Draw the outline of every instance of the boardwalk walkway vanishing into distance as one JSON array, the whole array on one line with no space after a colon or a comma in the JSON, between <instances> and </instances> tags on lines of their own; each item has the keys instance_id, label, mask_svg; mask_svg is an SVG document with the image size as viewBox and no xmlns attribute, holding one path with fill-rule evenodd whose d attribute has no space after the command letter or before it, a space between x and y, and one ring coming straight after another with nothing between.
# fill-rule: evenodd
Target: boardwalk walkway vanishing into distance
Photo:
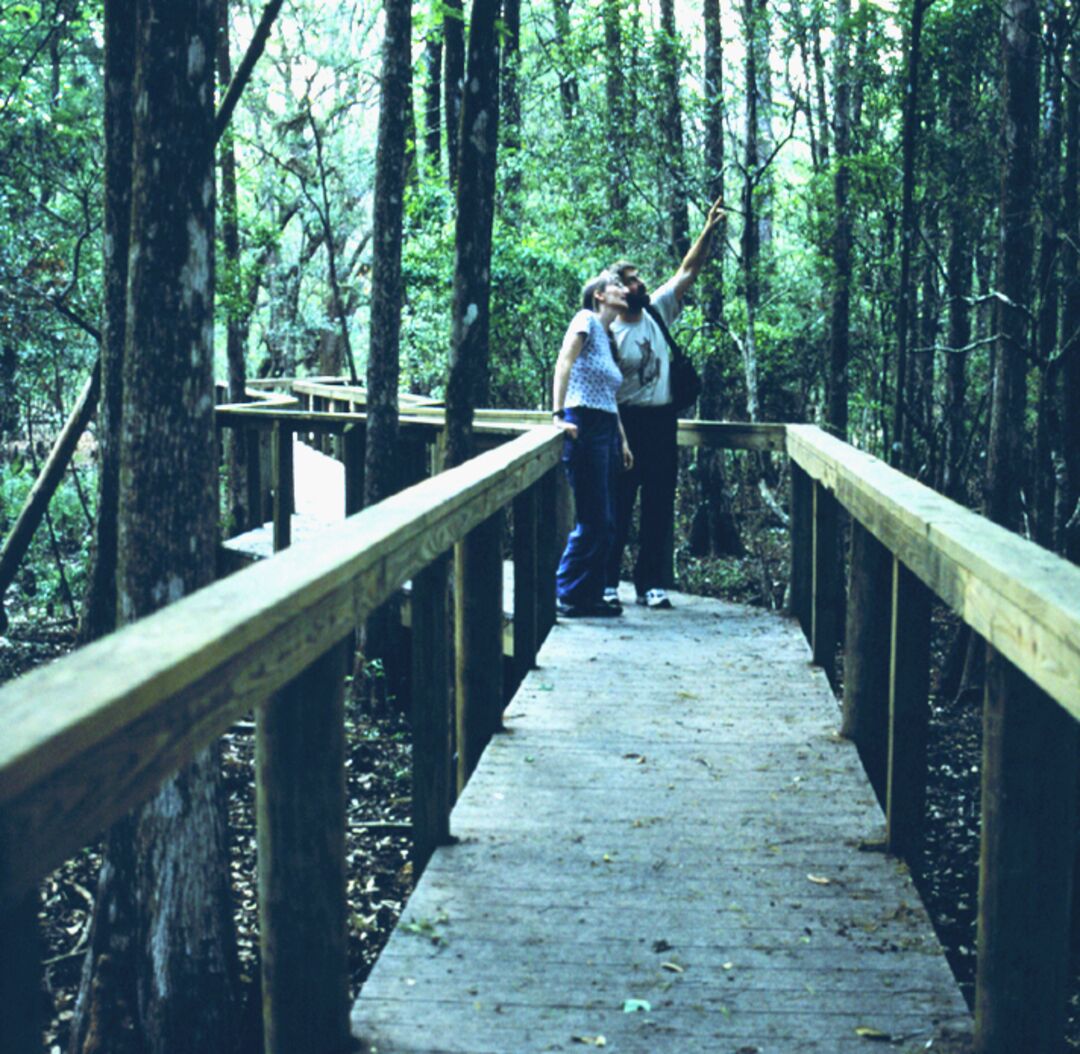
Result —
<instances>
[{"instance_id":1,"label":"boardwalk walkway vanishing into distance","mask_svg":"<svg viewBox=\"0 0 1080 1054\"><path fill-rule=\"evenodd\" d=\"M905 867L880 849L884 820L852 744L836 736L839 707L794 621L738 605L676 594L673 612L653 612L630 606L622 619L558 623L507 711L508 733L494 737L451 816L457 844L436 851L353 1009L353 1031L378 1054L523 1054L590 1049L675 1054L841 1054L878 1048L914 1052L964 1049L970 1018Z\"/></svg>"}]
</instances>

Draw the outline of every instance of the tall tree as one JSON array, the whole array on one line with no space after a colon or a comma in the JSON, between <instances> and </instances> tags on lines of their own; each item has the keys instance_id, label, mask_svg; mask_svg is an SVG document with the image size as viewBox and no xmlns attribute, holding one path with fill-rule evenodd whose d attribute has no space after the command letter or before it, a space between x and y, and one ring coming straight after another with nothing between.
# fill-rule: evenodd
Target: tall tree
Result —
<instances>
[{"instance_id":1,"label":"tall tree","mask_svg":"<svg viewBox=\"0 0 1080 1054\"><path fill-rule=\"evenodd\" d=\"M433 175L438 174L441 161L442 111L440 95L442 86L443 38L442 25L429 27L425 47L425 70L424 93L425 104L424 137L424 148L425 162L428 172Z\"/></svg>"},{"instance_id":2,"label":"tall tree","mask_svg":"<svg viewBox=\"0 0 1080 1054\"><path fill-rule=\"evenodd\" d=\"M905 406L909 372L909 340L912 316L913 286L911 267L916 229L915 201L916 161L918 146L919 85L923 18L929 0L912 0L911 20L906 35L906 75L903 104L901 240L900 281L897 297L897 351L894 389L892 462L904 468L910 465L910 419Z\"/></svg>"},{"instance_id":3,"label":"tall tree","mask_svg":"<svg viewBox=\"0 0 1080 1054\"><path fill-rule=\"evenodd\" d=\"M217 542L217 504L212 385L214 248L214 73L216 0L193 0L184 4L142 0L136 5L111 0L106 6L107 25L123 18L111 42L134 42L130 236L125 342L121 367L122 421L113 421L119 456L118 535L116 587L118 622L131 622L204 585L213 579ZM236 974L224 800L217 749L210 749L162 787L158 795L112 833L102 874L103 892L96 905L81 1025L73 1031L73 1043L90 1047L109 1038L98 1031L124 1019L116 1000L134 1020L139 1050L229 1050L234 1042ZM105 914L120 901L124 908L117 917ZM130 922L130 933L115 932Z\"/></svg>"},{"instance_id":4,"label":"tall tree","mask_svg":"<svg viewBox=\"0 0 1080 1054\"><path fill-rule=\"evenodd\" d=\"M621 25L621 5L618 0L603 0L604 50L604 69L606 112L605 142L609 214L606 233L608 243L614 247L621 246L624 217L628 202L626 190L627 175L626 160L628 151L626 131L626 116L624 99L626 87Z\"/></svg>"},{"instance_id":5,"label":"tall tree","mask_svg":"<svg viewBox=\"0 0 1080 1054\"><path fill-rule=\"evenodd\" d=\"M1063 186L1063 212L1062 225L1068 240L1063 257L1063 310L1062 314L1063 408L1064 433L1062 442L1065 467L1065 478L1060 529L1063 553L1073 562L1080 563L1080 414L1074 409L1080 405L1080 38L1074 33L1070 50L1068 83L1066 97L1066 165Z\"/></svg>"},{"instance_id":6,"label":"tall tree","mask_svg":"<svg viewBox=\"0 0 1080 1054\"><path fill-rule=\"evenodd\" d=\"M444 108L449 185L453 187L457 180L459 164L459 141L465 69L465 29L463 0L443 0L443 44Z\"/></svg>"},{"instance_id":7,"label":"tall tree","mask_svg":"<svg viewBox=\"0 0 1080 1054\"><path fill-rule=\"evenodd\" d=\"M687 196L688 192L683 144L682 110L679 92L681 65L681 47L675 20L674 0L660 0L661 30L658 47L659 77L662 91L661 126L665 155L666 194L668 201L669 237L678 259L683 258L690 247Z\"/></svg>"},{"instance_id":8,"label":"tall tree","mask_svg":"<svg viewBox=\"0 0 1080 1054\"><path fill-rule=\"evenodd\" d=\"M500 120L505 150L502 156L502 162L507 171L505 182L505 198L507 211L512 215L516 213L522 180L521 167L524 161L521 153L522 141L521 124L522 120L520 75L521 61L520 37L521 33L521 0L503 0L502 64L501 81L502 115Z\"/></svg>"},{"instance_id":9,"label":"tall tree","mask_svg":"<svg viewBox=\"0 0 1080 1054\"><path fill-rule=\"evenodd\" d=\"M833 192L835 215L832 250L833 276L831 312L827 421L834 433L841 438L847 437L849 387L848 380L850 328L852 218L850 202L850 170L848 162L851 149L850 48L849 29L851 10L851 0L836 0L834 50L834 105L835 161Z\"/></svg>"},{"instance_id":10,"label":"tall tree","mask_svg":"<svg viewBox=\"0 0 1080 1054\"><path fill-rule=\"evenodd\" d=\"M500 0L473 0L468 37L468 90L463 101L461 153L457 181L457 207L454 274L452 303L450 372L447 387L447 465L464 463L473 453L472 430L473 410L486 393L489 346L491 251L498 130L499 82L497 21Z\"/></svg>"}]
</instances>

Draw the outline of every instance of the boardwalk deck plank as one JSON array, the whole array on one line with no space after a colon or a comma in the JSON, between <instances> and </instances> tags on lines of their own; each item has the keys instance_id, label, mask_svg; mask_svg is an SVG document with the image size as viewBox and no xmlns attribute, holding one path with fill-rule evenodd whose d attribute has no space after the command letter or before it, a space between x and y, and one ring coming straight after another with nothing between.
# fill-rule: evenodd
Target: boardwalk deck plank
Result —
<instances>
[{"instance_id":1,"label":"boardwalk deck plank","mask_svg":"<svg viewBox=\"0 0 1080 1054\"><path fill-rule=\"evenodd\" d=\"M508 733L495 738L452 814L457 845L437 850L353 1009L353 1030L377 1054L525 1054L589 1049L603 1035L605 1051L681 1054L847 1054L879 1047L856 1030L869 1028L893 1037L883 1050L962 1050L971 1021L905 866L880 851L884 820L851 745L835 736L839 709L794 623L765 613L690 596L669 613L629 608L623 619L557 624L507 712ZM647 1000L648 1011L624 1012L625 1000Z\"/></svg>"}]
</instances>

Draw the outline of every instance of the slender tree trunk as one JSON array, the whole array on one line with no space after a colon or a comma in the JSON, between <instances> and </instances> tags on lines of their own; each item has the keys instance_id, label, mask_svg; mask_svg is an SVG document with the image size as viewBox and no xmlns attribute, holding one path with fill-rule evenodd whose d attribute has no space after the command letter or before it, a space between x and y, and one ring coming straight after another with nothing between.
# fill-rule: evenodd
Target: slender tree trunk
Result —
<instances>
[{"instance_id":1,"label":"slender tree trunk","mask_svg":"<svg viewBox=\"0 0 1080 1054\"><path fill-rule=\"evenodd\" d=\"M221 138L220 149L222 244L225 256L225 273L226 355L228 367L229 402L237 403L246 401L246 364L247 314L242 303L241 274L235 149L231 127L227 127ZM234 528L241 531L255 526L251 499L247 491L246 444L251 434L241 429L225 430L226 500ZM229 0L218 0L217 62L219 83L223 92L231 80Z\"/></svg>"},{"instance_id":2,"label":"slender tree trunk","mask_svg":"<svg viewBox=\"0 0 1080 1054\"><path fill-rule=\"evenodd\" d=\"M1075 409L1080 406L1080 42L1074 34L1069 61L1069 81L1066 97L1066 162L1063 191L1063 227L1072 243L1063 254L1062 366L1063 370L1063 451L1065 467L1065 479L1060 532L1060 548L1070 560L1080 564L1080 414Z\"/></svg>"},{"instance_id":3,"label":"slender tree trunk","mask_svg":"<svg viewBox=\"0 0 1080 1054\"><path fill-rule=\"evenodd\" d=\"M618 0L603 0L603 15L605 41L604 58L605 93L607 111L605 144L607 167L609 215L603 233L608 244L617 252L623 243L625 214L628 202L625 185L628 174L626 166L628 150L624 99L626 82L621 30L622 6Z\"/></svg>"},{"instance_id":4,"label":"slender tree trunk","mask_svg":"<svg viewBox=\"0 0 1080 1054\"><path fill-rule=\"evenodd\" d=\"M727 491L723 468L723 453L699 447L697 455L698 504L690 530L691 551L696 555L742 554L744 550ZM723 39L719 0L704 0L705 167L707 180L707 197L711 202L721 198L724 192L724 160ZM700 280L704 283L704 303L708 335L702 373L703 385L699 406L703 419L722 419L724 415L723 315L724 311L723 260L726 231L726 218L714 236L715 258Z\"/></svg>"},{"instance_id":5,"label":"slender tree trunk","mask_svg":"<svg viewBox=\"0 0 1080 1054\"><path fill-rule=\"evenodd\" d=\"M485 395L489 345L490 270L498 128L498 43L496 25L499 9L498 0L473 0L468 47L468 79L470 86L463 103L461 155L458 178L455 265L452 306L451 354L446 417L448 467L460 464L473 455L472 426L473 410Z\"/></svg>"},{"instance_id":6,"label":"slender tree trunk","mask_svg":"<svg viewBox=\"0 0 1080 1054\"><path fill-rule=\"evenodd\" d=\"M1038 301L1035 356L1038 372L1037 383L1034 458L1030 496L1032 512L1032 536L1040 544L1051 548L1054 543L1054 516L1056 480L1053 452L1060 435L1055 392L1060 376L1057 360L1060 305L1059 248L1062 201L1061 170L1064 133L1062 108L1063 90L1062 64L1066 59L1064 42L1068 31L1068 13L1065 4L1051 0L1046 7L1052 33L1051 53L1047 57L1047 85L1042 97L1042 148L1039 168L1041 224L1035 284Z\"/></svg>"},{"instance_id":7,"label":"slender tree trunk","mask_svg":"<svg viewBox=\"0 0 1080 1054\"><path fill-rule=\"evenodd\" d=\"M831 313L829 375L827 420L831 430L840 438L846 439L848 428L848 378L850 327L850 290L852 270L851 254L852 228L850 201L850 172L848 164L851 139L849 38L850 0L837 0L835 12L834 73L834 117L836 161L834 184L835 227L833 241L833 281Z\"/></svg>"},{"instance_id":8,"label":"slender tree trunk","mask_svg":"<svg viewBox=\"0 0 1080 1054\"><path fill-rule=\"evenodd\" d=\"M403 294L401 267L403 232L403 202L406 179L406 100L411 94L411 0L386 0L375 185L374 234L369 347L367 373L367 420L365 446L364 504L374 505L399 489L398 396L400 329ZM386 676L359 683L381 688L396 685L399 674L395 639L400 621L397 603L390 602L370 615L364 627L363 654L365 661L382 660ZM372 703L385 706L386 699L373 698Z\"/></svg>"},{"instance_id":9,"label":"slender tree trunk","mask_svg":"<svg viewBox=\"0 0 1080 1054\"><path fill-rule=\"evenodd\" d=\"M661 118L664 146L670 237L677 258L681 259L690 248L687 198L688 194L683 143L682 113L679 93L681 48L675 21L674 0L660 0L661 32L658 45L659 77L663 97Z\"/></svg>"},{"instance_id":10,"label":"slender tree trunk","mask_svg":"<svg viewBox=\"0 0 1080 1054\"><path fill-rule=\"evenodd\" d=\"M425 125L424 142L425 164L430 175L434 176L438 174L441 163L442 113L441 101L443 50L443 32L440 26L430 28L425 47L425 67L426 73L424 87L425 109Z\"/></svg>"},{"instance_id":11,"label":"slender tree trunk","mask_svg":"<svg viewBox=\"0 0 1080 1054\"><path fill-rule=\"evenodd\" d=\"M459 141L465 69L465 29L463 0L443 0L444 111L446 124L446 141L448 165L448 181L451 188L457 184L459 163Z\"/></svg>"},{"instance_id":12,"label":"slender tree trunk","mask_svg":"<svg viewBox=\"0 0 1080 1054\"><path fill-rule=\"evenodd\" d=\"M571 13L572 0L554 0L554 16L557 40L557 49L560 55L558 74L560 83L560 96L564 120L569 124L574 118L579 96L577 73L573 61L569 56L569 42L572 34Z\"/></svg>"},{"instance_id":13,"label":"slender tree trunk","mask_svg":"<svg viewBox=\"0 0 1080 1054\"><path fill-rule=\"evenodd\" d=\"M119 456L118 535L116 586L118 621L131 622L212 581L217 540L216 460L213 419L214 143L213 85L216 0L197 0L185 5L139 0L132 33L132 6L109 2L106 19L124 18L123 35L110 38L134 43L134 114L131 160L131 253L127 287L127 324L122 363L122 423L113 421ZM110 1049L107 1029L129 1012L136 1022L135 1048L158 1054L183 1050L229 1051L235 1042L236 962L230 897L225 805L217 750L208 750L112 833L103 870L83 1006L86 1025L73 1031L73 1045L82 1039L83 1049ZM119 918L104 914L119 903L125 909Z\"/></svg>"},{"instance_id":14,"label":"slender tree trunk","mask_svg":"<svg viewBox=\"0 0 1080 1054\"><path fill-rule=\"evenodd\" d=\"M502 128L504 151L502 163L506 173L504 182L507 219L512 223L516 217L521 184L521 173L524 159L521 155L521 104L519 80L521 59L520 42L521 0L503 0L502 65L501 83L502 115L500 121Z\"/></svg>"},{"instance_id":15,"label":"slender tree trunk","mask_svg":"<svg viewBox=\"0 0 1080 1054\"><path fill-rule=\"evenodd\" d=\"M759 92L757 82L756 11L755 0L743 0L744 33L746 44L745 71L745 127L744 174L742 192L743 224L741 243L742 266L746 314L746 327L742 350L747 398L747 414L751 422L758 421L758 381L756 343L756 321L760 292L759 266L760 262L761 234L757 211L757 181L759 177L758 112Z\"/></svg>"},{"instance_id":16,"label":"slender tree trunk","mask_svg":"<svg viewBox=\"0 0 1080 1054\"><path fill-rule=\"evenodd\" d=\"M921 55L921 35L926 0L913 0L912 15L907 44L907 73L904 98L902 148L901 264L897 306L897 352L893 412L893 438L892 463L906 470L910 467L910 425L905 408L909 375L908 346L912 315L913 284L911 274L911 264L916 228L915 205L915 167L918 145L919 79Z\"/></svg>"},{"instance_id":17,"label":"slender tree trunk","mask_svg":"<svg viewBox=\"0 0 1080 1054\"><path fill-rule=\"evenodd\" d=\"M999 305L998 338L994 368L986 484L986 507L989 518L1014 531L1020 526L1020 488L1025 477L1024 424L1026 366L1031 340L1029 312L1032 299L1033 209L1036 187L1036 154L1039 89L1039 18L1036 0L1007 0L1003 17L1004 87L1003 158L1000 213L1001 223L999 290L1006 299Z\"/></svg>"},{"instance_id":18,"label":"slender tree trunk","mask_svg":"<svg viewBox=\"0 0 1080 1054\"><path fill-rule=\"evenodd\" d=\"M972 240L974 235L971 213L969 168L966 151L962 145L969 132L972 96L972 53L974 45L969 31L962 29L957 33L954 51L956 58L949 87L948 122L951 142L957 146L946 154L946 170L951 190L947 203L949 232L948 281L948 349L945 361L944 438L942 492L953 500L961 500L963 487L961 467L964 450L967 365L972 334L970 297L973 272Z\"/></svg>"}]
</instances>

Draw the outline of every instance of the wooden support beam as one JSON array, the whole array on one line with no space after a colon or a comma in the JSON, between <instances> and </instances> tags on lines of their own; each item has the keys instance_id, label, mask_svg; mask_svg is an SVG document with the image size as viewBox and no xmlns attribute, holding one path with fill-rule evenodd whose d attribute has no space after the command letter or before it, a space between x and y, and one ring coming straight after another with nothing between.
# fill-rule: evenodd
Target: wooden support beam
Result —
<instances>
[{"instance_id":1,"label":"wooden support beam","mask_svg":"<svg viewBox=\"0 0 1080 1054\"><path fill-rule=\"evenodd\" d=\"M807 640L811 639L812 630L811 623L813 524L812 517L813 505L812 480L793 460L790 464L791 472L790 495L790 536L791 558L789 600L789 612L799 623Z\"/></svg>"},{"instance_id":2,"label":"wooden support beam","mask_svg":"<svg viewBox=\"0 0 1080 1054\"><path fill-rule=\"evenodd\" d=\"M350 516L362 509L364 500L366 443L366 424L356 423L346 427L343 437L343 460L345 468L345 516Z\"/></svg>"},{"instance_id":3,"label":"wooden support beam","mask_svg":"<svg viewBox=\"0 0 1080 1054\"><path fill-rule=\"evenodd\" d=\"M515 498L513 506L514 611L513 616L514 662L517 676L522 677L534 667L538 645L540 562L538 542L539 484L534 484Z\"/></svg>"},{"instance_id":4,"label":"wooden support beam","mask_svg":"<svg viewBox=\"0 0 1080 1054\"><path fill-rule=\"evenodd\" d=\"M449 818L452 799L451 756L450 628L448 583L450 558L444 554L413 577L411 599L412 664L413 860L415 874L419 876L436 847L451 843Z\"/></svg>"},{"instance_id":5,"label":"wooden support beam","mask_svg":"<svg viewBox=\"0 0 1080 1054\"><path fill-rule=\"evenodd\" d=\"M348 968L346 949L345 782L344 686L347 648L339 642L256 712L256 794L264 1049L267 1054L290 1054L301 1049L343 1053L350 1050Z\"/></svg>"},{"instance_id":6,"label":"wooden support beam","mask_svg":"<svg viewBox=\"0 0 1080 1054\"><path fill-rule=\"evenodd\" d=\"M537 643L541 644L554 624L556 616L555 574L561 550L558 539L557 508L558 477L562 472L561 466L557 465L543 476L539 483L537 540L538 562Z\"/></svg>"},{"instance_id":7,"label":"wooden support beam","mask_svg":"<svg viewBox=\"0 0 1080 1054\"><path fill-rule=\"evenodd\" d=\"M983 735L982 816L975 1008L977 1054L1057 1054L1061 1051L1069 967L1069 914L1075 834L1077 731L1074 719L994 649L988 647Z\"/></svg>"},{"instance_id":8,"label":"wooden support beam","mask_svg":"<svg viewBox=\"0 0 1080 1054\"><path fill-rule=\"evenodd\" d=\"M256 504L258 515L256 527L272 520L274 506L272 484L273 473L272 466L272 442L271 433L259 431L252 434L251 438L257 448L260 467L259 475L260 489L254 495L252 499Z\"/></svg>"},{"instance_id":9,"label":"wooden support beam","mask_svg":"<svg viewBox=\"0 0 1080 1054\"><path fill-rule=\"evenodd\" d=\"M272 483L273 505L273 543L275 552L288 548L291 543L291 523L294 501L293 435L290 429L280 422L276 422L272 432Z\"/></svg>"},{"instance_id":10,"label":"wooden support beam","mask_svg":"<svg viewBox=\"0 0 1080 1054\"><path fill-rule=\"evenodd\" d=\"M456 605L455 610L455 672L457 736L457 790L463 789L491 735L500 727L503 704L502 601L501 512L497 512L471 531L455 548Z\"/></svg>"},{"instance_id":11,"label":"wooden support beam","mask_svg":"<svg viewBox=\"0 0 1080 1054\"><path fill-rule=\"evenodd\" d=\"M868 777L881 803L885 804L889 746L889 658L891 615L892 560L888 551L856 520L851 525L849 586L846 610L845 648L841 734L855 742Z\"/></svg>"},{"instance_id":12,"label":"wooden support beam","mask_svg":"<svg viewBox=\"0 0 1080 1054\"><path fill-rule=\"evenodd\" d=\"M19 901L0 912L0 1008L0 1049L6 1054L39 1054L42 1048L42 1017L41 1010L43 999L41 957L37 916L40 902L39 892L35 889L23 895Z\"/></svg>"},{"instance_id":13,"label":"wooden support beam","mask_svg":"<svg viewBox=\"0 0 1080 1054\"><path fill-rule=\"evenodd\" d=\"M840 586L838 542L838 507L835 497L820 483L815 482L812 491L813 523L811 634L811 644L814 663L822 667L831 683L835 686L836 676L835 658L838 641L841 591Z\"/></svg>"},{"instance_id":14,"label":"wooden support beam","mask_svg":"<svg viewBox=\"0 0 1080 1054\"><path fill-rule=\"evenodd\" d=\"M242 429L239 434L243 437L244 468L246 475L246 491L248 498L245 509L246 522L238 526L239 533L259 527L264 523L261 517L261 496L263 488L259 433L249 429Z\"/></svg>"},{"instance_id":15,"label":"wooden support beam","mask_svg":"<svg viewBox=\"0 0 1080 1054\"><path fill-rule=\"evenodd\" d=\"M909 859L921 842L925 823L927 768L931 610L932 593L898 558L893 556L891 586L891 633L889 683L889 721L886 805L888 850Z\"/></svg>"}]
</instances>

